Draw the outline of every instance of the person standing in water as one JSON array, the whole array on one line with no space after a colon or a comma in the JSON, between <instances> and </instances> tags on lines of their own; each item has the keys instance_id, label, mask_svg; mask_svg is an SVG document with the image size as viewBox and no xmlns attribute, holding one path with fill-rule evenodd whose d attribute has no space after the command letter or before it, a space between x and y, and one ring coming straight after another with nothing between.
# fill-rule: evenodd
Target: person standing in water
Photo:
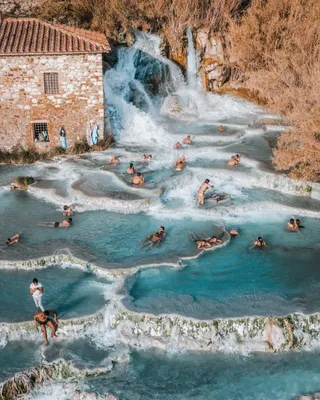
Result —
<instances>
[{"instance_id":1,"label":"person standing in water","mask_svg":"<svg viewBox=\"0 0 320 400\"><path fill-rule=\"evenodd\" d=\"M30 293L32 296L35 303L36 307L41 309L43 312L44 310L42 303L43 287L41 283L39 283L37 278L35 278L34 277L33 282L30 286Z\"/></svg>"},{"instance_id":2,"label":"person standing in water","mask_svg":"<svg viewBox=\"0 0 320 400\"><path fill-rule=\"evenodd\" d=\"M137 172L133 179L132 184L137 185L143 185L144 183L144 176L139 172Z\"/></svg>"},{"instance_id":3,"label":"person standing in water","mask_svg":"<svg viewBox=\"0 0 320 400\"><path fill-rule=\"evenodd\" d=\"M126 172L133 175L134 173L135 175L136 169L133 164L134 163L130 163L130 164L126 171L128 171Z\"/></svg>"},{"instance_id":4,"label":"person standing in water","mask_svg":"<svg viewBox=\"0 0 320 400\"><path fill-rule=\"evenodd\" d=\"M266 243L260 235L257 240L254 241L254 245L253 247L261 248L266 247L267 247Z\"/></svg>"},{"instance_id":5,"label":"person standing in water","mask_svg":"<svg viewBox=\"0 0 320 400\"><path fill-rule=\"evenodd\" d=\"M46 326L49 326L51 329L51 337L54 338L52 337L58 338L58 336L54 333L56 332L56 328L54 324L50 318L49 319L49 315L53 313L55 325L59 323L57 316L57 312L54 310L45 310L42 312L38 313L34 315L34 319L35 325L40 326L45 340L45 345L48 346L49 344L49 340L48 342L47 335Z\"/></svg>"},{"instance_id":6,"label":"person standing in water","mask_svg":"<svg viewBox=\"0 0 320 400\"><path fill-rule=\"evenodd\" d=\"M199 206L204 204L205 197L205 193L209 188L213 188L214 186L209 184L210 180L208 179L206 179L201 185L199 189L198 190L197 197Z\"/></svg>"}]
</instances>

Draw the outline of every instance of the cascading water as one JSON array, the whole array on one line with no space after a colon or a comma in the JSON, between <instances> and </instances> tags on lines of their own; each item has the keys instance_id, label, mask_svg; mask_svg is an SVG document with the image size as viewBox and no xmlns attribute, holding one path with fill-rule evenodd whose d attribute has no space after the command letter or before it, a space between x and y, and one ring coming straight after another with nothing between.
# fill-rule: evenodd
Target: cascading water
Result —
<instances>
[{"instance_id":1,"label":"cascading water","mask_svg":"<svg viewBox=\"0 0 320 400\"><path fill-rule=\"evenodd\" d=\"M187 52L187 79L188 85L191 89L195 89L199 87L198 76L198 58L194 44L192 31L188 26L187 31L187 37L188 41Z\"/></svg>"},{"instance_id":2,"label":"cascading water","mask_svg":"<svg viewBox=\"0 0 320 400\"><path fill-rule=\"evenodd\" d=\"M161 54L161 38L137 32L133 47L118 49L118 64L106 72L104 83L106 102L116 144L108 150L31 166L0 166L0 226L3 232L26 232L17 247L0 247L0 266L6 279L0 297L8 306L0 309L1 357L0 373L7 378L22 369L28 369L42 360L51 362L61 357L85 368L76 382L55 381L30 393L28 399L70 399L74 393L98 392L94 398L100 398L109 388L121 399L143 400L168 398L181 399L236 398L235 393L242 393L245 399L289 399L300 393L317 390L317 367L310 367L310 355L281 355L276 368L272 367L276 354L253 355L249 358L216 353L217 349L237 353L257 351L269 352L320 347L320 328L318 291L318 226L320 189L316 184L298 183L271 171L269 139L273 140L282 127L268 125L263 118L272 117L254 105L228 96L221 96L201 91L197 83L197 58L191 31L189 28L187 85L179 68ZM43 349L41 333L33 323L20 321L32 320L34 305L27 290L34 273L45 286L44 304L61 312L60 341L50 340L49 348ZM38 371L6 382L7 391L17 392L31 389L30 378L37 380L45 370L56 379L55 366L41 367ZM71 228L67 230L38 227L42 221L59 221L62 217L61 204L78 203ZM196 194L200 184L209 178L216 192L231 195L224 203L207 199L203 207L197 205ZM27 192L9 191L8 185L16 174L35 177L37 182ZM192 353L156 356L148 352L132 351L132 347L160 347L167 350L207 350L206 354ZM144 247L144 238L158 229L163 224L167 233L166 240L158 246ZM202 252L197 250L195 237L205 238L212 235L221 237L223 244ZM135 187L126 169L131 161L145 176L145 187ZM290 217L300 217L306 228L299 233L286 233L285 226ZM278 396L274 396L273 387L284 383L289 370L289 378L297 383L290 393L280 387ZM252 239L262 234L270 246L261 252L251 248ZM241 165L230 168L225 164L233 153L241 153ZM183 154L186 158L186 167L178 172L172 165ZM101 378L82 378L88 372L109 371L113 371ZM172 145L190 134L192 143L177 149ZM224 229L239 228L240 236L232 240ZM256 361L273 382L268 386L256 366ZM120 165L105 165L114 154L120 158ZM139 161L144 153L154 156L148 164ZM293 366L295 362L309 367L303 374ZM228 371L233 371L237 387L231 386ZM159 378L159 370L165 382L171 379L170 392ZM253 390L258 378L262 397ZM62 378L69 375L60 373L66 366L63 362L57 370Z\"/></svg>"}]
</instances>

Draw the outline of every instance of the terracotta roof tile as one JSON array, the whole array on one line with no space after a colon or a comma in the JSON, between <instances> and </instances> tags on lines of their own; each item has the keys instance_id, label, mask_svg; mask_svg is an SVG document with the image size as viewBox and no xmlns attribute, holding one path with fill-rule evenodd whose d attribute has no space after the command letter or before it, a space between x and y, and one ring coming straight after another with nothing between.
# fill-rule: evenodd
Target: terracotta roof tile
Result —
<instances>
[{"instance_id":1,"label":"terracotta roof tile","mask_svg":"<svg viewBox=\"0 0 320 400\"><path fill-rule=\"evenodd\" d=\"M40 20L32 18L8 18L3 20L0 26L0 55L45 54L86 53L95 53L110 52L110 47L108 41L104 35L99 33L57 24L53 24Z\"/></svg>"}]
</instances>

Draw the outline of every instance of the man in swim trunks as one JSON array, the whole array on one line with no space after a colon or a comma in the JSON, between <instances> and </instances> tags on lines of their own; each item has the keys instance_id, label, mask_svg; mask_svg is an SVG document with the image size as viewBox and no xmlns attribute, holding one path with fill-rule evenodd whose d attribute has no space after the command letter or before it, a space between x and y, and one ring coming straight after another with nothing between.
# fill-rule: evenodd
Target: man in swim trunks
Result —
<instances>
[{"instance_id":1,"label":"man in swim trunks","mask_svg":"<svg viewBox=\"0 0 320 400\"><path fill-rule=\"evenodd\" d=\"M191 136L189 134L187 137L183 139L183 144L191 145L192 144L191 140Z\"/></svg>"},{"instance_id":2,"label":"man in swim trunks","mask_svg":"<svg viewBox=\"0 0 320 400\"><path fill-rule=\"evenodd\" d=\"M185 156L183 156L179 158L175 163L175 167L177 170L181 170L185 165Z\"/></svg>"},{"instance_id":3,"label":"man in swim trunks","mask_svg":"<svg viewBox=\"0 0 320 400\"><path fill-rule=\"evenodd\" d=\"M130 164L126 171L128 171L126 172L133 175L136 171L136 169L133 164L133 163L130 163Z\"/></svg>"},{"instance_id":4,"label":"man in swim trunks","mask_svg":"<svg viewBox=\"0 0 320 400\"><path fill-rule=\"evenodd\" d=\"M49 344L49 340L48 342L47 335L46 326L49 326L51 329L51 337L59 337L54 333L56 332L56 328L52 321L49 317L49 315L53 313L55 325L59 323L57 316L57 312L54 310L45 310L42 312L38 313L34 315L34 319L35 325L40 326L45 340L45 345L48 346Z\"/></svg>"},{"instance_id":5,"label":"man in swim trunks","mask_svg":"<svg viewBox=\"0 0 320 400\"><path fill-rule=\"evenodd\" d=\"M12 237L7 239L5 243L9 246L15 244L19 242L21 231L20 234L17 234Z\"/></svg>"},{"instance_id":6,"label":"man in swim trunks","mask_svg":"<svg viewBox=\"0 0 320 400\"><path fill-rule=\"evenodd\" d=\"M260 235L256 241L254 241L254 246L252 247L256 247L260 248L268 246L266 244L266 243Z\"/></svg>"},{"instance_id":7,"label":"man in swim trunks","mask_svg":"<svg viewBox=\"0 0 320 400\"><path fill-rule=\"evenodd\" d=\"M144 183L144 176L139 172L137 172L133 179L132 184L137 185L143 185Z\"/></svg>"},{"instance_id":8,"label":"man in swim trunks","mask_svg":"<svg viewBox=\"0 0 320 400\"><path fill-rule=\"evenodd\" d=\"M180 149L182 146L180 142L177 142L174 146L175 149Z\"/></svg>"},{"instance_id":9,"label":"man in swim trunks","mask_svg":"<svg viewBox=\"0 0 320 400\"><path fill-rule=\"evenodd\" d=\"M206 179L201 185L199 189L198 190L197 196L198 202L199 205L203 205L204 203L205 192L210 188L213 188L214 186L209 184L210 180L208 179Z\"/></svg>"},{"instance_id":10,"label":"man in swim trunks","mask_svg":"<svg viewBox=\"0 0 320 400\"><path fill-rule=\"evenodd\" d=\"M76 203L72 203L72 204L68 206L69 205L64 205L63 207L64 213L63 211L63 215L70 217L71 217L73 208L77 206L77 204Z\"/></svg>"},{"instance_id":11,"label":"man in swim trunks","mask_svg":"<svg viewBox=\"0 0 320 400\"><path fill-rule=\"evenodd\" d=\"M38 225L45 227L63 228L69 228L71 226L72 222L72 218L68 218L68 220L64 220L61 222L42 222Z\"/></svg>"},{"instance_id":12,"label":"man in swim trunks","mask_svg":"<svg viewBox=\"0 0 320 400\"><path fill-rule=\"evenodd\" d=\"M34 277L33 282L30 286L30 293L32 296L35 303L36 307L41 309L43 313L44 309L42 303L43 288L42 284L38 282L37 278L35 278Z\"/></svg>"}]
</instances>

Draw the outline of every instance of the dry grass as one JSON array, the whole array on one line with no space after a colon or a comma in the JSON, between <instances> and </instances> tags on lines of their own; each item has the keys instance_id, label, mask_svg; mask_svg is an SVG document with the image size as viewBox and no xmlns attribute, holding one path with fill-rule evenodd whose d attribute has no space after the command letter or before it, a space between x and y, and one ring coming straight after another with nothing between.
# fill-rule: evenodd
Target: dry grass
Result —
<instances>
[{"instance_id":1,"label":"dry grass","mask_svg":"<svg viewBox=\"0 0 320 400\"><path fill-rule=\"evenodd\" d=\"M273 160L277 169L288 171L292 177L306 179L315 179L320 168L320 41L320 28L319 24L320 4L319 0L253 0L252 4L240 21L231 21L230 28L232 40L232 53L236 58L245 75L245 86L265 100L267 105L274 111L285 117L293 128L280 136Z\"/></svg>"}]
</instances>

